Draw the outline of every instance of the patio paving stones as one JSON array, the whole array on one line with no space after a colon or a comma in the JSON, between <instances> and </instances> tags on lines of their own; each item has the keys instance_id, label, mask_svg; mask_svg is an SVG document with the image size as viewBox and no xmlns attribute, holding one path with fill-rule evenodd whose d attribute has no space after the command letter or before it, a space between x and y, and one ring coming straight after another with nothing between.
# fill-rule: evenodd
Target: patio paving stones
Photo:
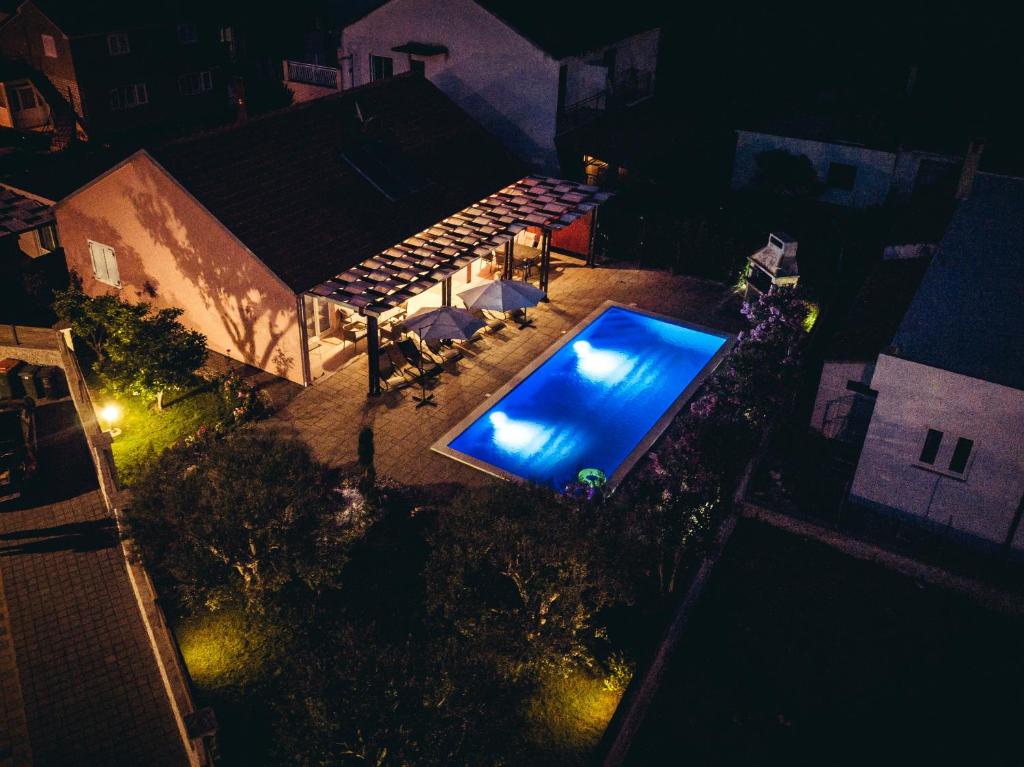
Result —
<instances>
[{"instance_id":1,"label":"patio paving stones","mask_svg":"<svg viewBox=\"0 0 1024 767\"><path fill-rule=\"evenodd\" d=\"M536 327L521 330L513 323L477 344L480 353L468 355L431 385L438 407L415 409L412 395L419 391L419 385L385 392L378 398L367 398L366 354L358 354L347 366L300 393L268 423L304 438L319 459L336 466L355 460L358 431L366 424L374 428L377 472L409 484L456 483L475 486L493 480L489 475L431 451L429 446L601 303L609 299L733 333L745 327L730 289L716 283L657 271L604 267L594 269L554 256L550 289L551 301L529 311Z\"/></svg>"}]
</instances>

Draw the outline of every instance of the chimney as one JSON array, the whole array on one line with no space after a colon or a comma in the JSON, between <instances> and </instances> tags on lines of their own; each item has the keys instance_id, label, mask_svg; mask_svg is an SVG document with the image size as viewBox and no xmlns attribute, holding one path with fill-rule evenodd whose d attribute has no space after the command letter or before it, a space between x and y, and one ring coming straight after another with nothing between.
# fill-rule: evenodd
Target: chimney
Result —
<instances>
[{"instance_id":1,"label":"chimney","mask_svg":"<svg viewBox=\"0 0 1024 767\"><path fill-rule=\"evenodd\" d=\"M973 138L970 142L963 164L955 196L955 200L962 201L968 199L971 193L975 177L978 170L985 143L983 139Z\"/></svg>"}]
</instances>

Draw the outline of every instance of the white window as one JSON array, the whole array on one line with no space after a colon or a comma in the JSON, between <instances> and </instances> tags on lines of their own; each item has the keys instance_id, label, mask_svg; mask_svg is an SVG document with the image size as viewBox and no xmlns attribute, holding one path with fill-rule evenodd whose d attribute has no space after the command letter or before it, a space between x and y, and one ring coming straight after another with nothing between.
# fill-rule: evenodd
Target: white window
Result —
<instances>
[{"instance_id":1,"label":"white window","mask_svg":"<svg viewBox=\"0 0 1024 767\"><path fill-rule=\"evenodd\" d=\"M202 71L200 72L188 73L178 78L179 92L182 95L195 95L213 90L212 79L212 75L210 71Z\"/></svg>"},{"instance_id":2,"label":"white window","mask_svg":"<svg viewBox=\"0 0 1024 767\"><path fill-rule=\"evenodd\" d=\"M195 25L190 23L179 23L177 26L177 33L178 39L181 44L193 44L197 42L198 38L197 30Z\"/></svg>"},{"instance_id":3,"label":"white window","mask_svg":"<svg viewBox=\"0 0 1024 767\"><path fill-rule=\"evenodd\" d=\"M132 108L148 103L148 93L145 83L140 83L120 87L111 90L109 94L110 98L110 108L115 111Z\"/></svg>"},{"instance_id":4,"label":"white window","mask_svg":"<svg viewBox=\"0 0 1024 767\"><path fill-rule=\"evenodd\" d=\"M107 36L108 50L111 56L123 55L129 53L130 49L128 35L124 33L112 33Z\"/></svg>"},{"instance_id":5,"label":"white window","mask_svg":"<svg viewBox=\"0 0 1024 767\"><path fill-rule=\"evenodd\" d=\"M41 36L44 54L46 57L55 58L58 56L54 37L43 33Z\"/></svg>"},{"instance_id":6,"label":"white window","mask_svg":"<svg viewBox=\"0 0 1024 767\"><path fill-rule=\"evenodd\" d=\"M99 281L112 286L120 288L121 286L115 252L112 247L93 241L89 240L88 245L91 258L94 277Z\"/></svg>"}]
</instances>

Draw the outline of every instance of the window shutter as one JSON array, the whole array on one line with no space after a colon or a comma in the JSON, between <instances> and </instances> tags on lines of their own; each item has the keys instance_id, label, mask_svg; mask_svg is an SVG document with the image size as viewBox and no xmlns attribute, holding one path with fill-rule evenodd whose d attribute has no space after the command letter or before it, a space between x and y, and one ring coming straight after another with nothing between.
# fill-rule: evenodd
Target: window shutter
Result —
<instances>
[{"instance_id":1,"label":"window shutter","mask_svg":"<svg viewBox=\"0 0 1024 767\"><path fill-rule=\"evenodd\" d=\"M91 257L93 274L98 279L103 280L105 277L105 260L102 255L101 246L97 243L90 241L88 243L89 252Z\"/></svg>"},{"instance_id":2,"label":"window shutter","mask_svg":"<svg viewBox=\"0 0 1024 767\"><path fill-rule=\"evenodd\" d=\"M112 285L120 286L119 274L114 249L103 245L103 257L104 257L107 280Z\"/></svg>"},{"instance_id":3,"label":"window shutter","mask_svg":"<svg viewBox=\"0 0 1024 767\"><path fill-rule=\"evenodd\" d=\"M88 244L94 275L98 281L117 287L121 286L114 248L89 240Z\"/></svg>"}]
</instances>

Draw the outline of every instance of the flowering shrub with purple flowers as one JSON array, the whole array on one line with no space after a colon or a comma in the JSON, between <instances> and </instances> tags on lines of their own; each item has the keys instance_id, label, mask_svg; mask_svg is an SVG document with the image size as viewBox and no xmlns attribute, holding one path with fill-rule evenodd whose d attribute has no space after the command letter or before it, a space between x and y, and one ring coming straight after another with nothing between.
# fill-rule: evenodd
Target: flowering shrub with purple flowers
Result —
<instances>
[{"instance_id":1,"label":"flowering shrub with purple flowers","mask_svg":"<svg viewBox=\"0 0 1024 767\"><path fill-rule=\"evenodd\" d=\"M752 327L740 333L730 354L706 382L688 410L684 410L623 486L623 534L643 551L640 559L654 563L652 571L663 594L672 591L687 552L694 550L712 528L716 510L722 505L773 413L788 400L799 372L803 345L807 335L804 323L810 308L794 289L779 289L743 305L742 312Z\"/></svg>"}]
</instances>

